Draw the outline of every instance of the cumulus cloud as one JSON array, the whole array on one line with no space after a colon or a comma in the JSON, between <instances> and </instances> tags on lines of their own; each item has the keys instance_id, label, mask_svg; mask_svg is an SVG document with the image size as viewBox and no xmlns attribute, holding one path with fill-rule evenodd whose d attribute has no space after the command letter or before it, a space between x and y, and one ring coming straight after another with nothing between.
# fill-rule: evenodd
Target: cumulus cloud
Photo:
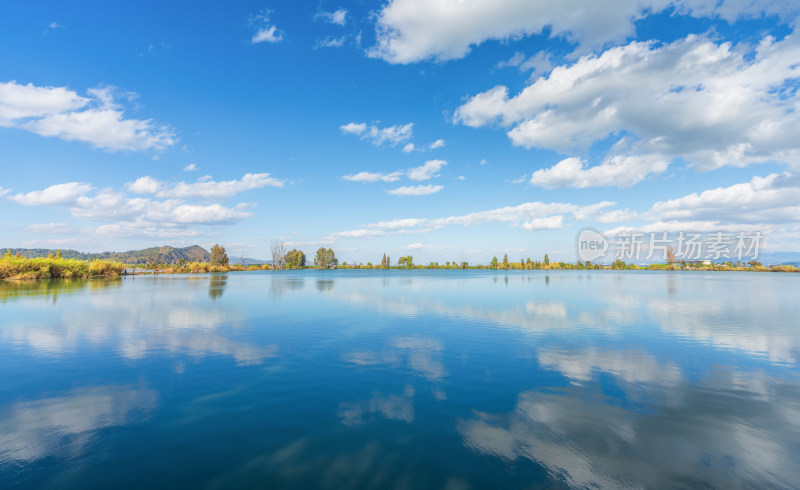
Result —
<instances>
[{"instance_id":1,"label":"cumulus cloud","mask_svg":"<svg viewBox=\"0 0 800 490\"><path fill-rule=\"evenodd\" d=\"M253 203L240 203L230 207L215 203L204 203L188 202L187 199L224 199L242 191L277 184L268 174L247 174L240 180L216 182L207 177L193 184L180 183L169 185L147 176L126 185L128 191L143 194L150 194L161 199L130 197L124 193L108 189L95 190L90 184L74 182L54 185L42 190L6 196L7 200L28 206L59 206L67 210L72 217L82 220L108 222L93 231L95 235L114 236L146 236L164 238L189 237L199 236L200 232L189 227L195 225L219 225L232 224L252 215ZM52 223L48 225L31 225L27 230L37 233L63 233L74 229L62 223Z\"/></svg>"},{"instance_id":2,"label":"cumulus cloud","mask_svg":"<svg viewBox=\"0 0 800 490\"><path fill-rule=\"evenodd\" d=\"M429 160L424 165L410 169L407 174L409 179L419 181L428 180L434 177L438 177L438 173L441 168L447 165L447 162L442 160Z\"/></svg>"},{"instance_id":3,"label":"cumulus cloud","mask_svg":"<svg viewBox=\"0 0 800 490\"><path fill-rule=\"evenodd\" d=\"M395 146L410 139L413 135L413 123L408 123L404 125L396 125L381 128L375 125L368 125L365 123L357 123L353 122L340 126L342 133L357 135L363 140L368 140L377 147L386 144L391 146Z\"/></svg>"},{"instance_id":4,"label":"cumulus cloud","mask_svg":"<svg viewBox=\"0 0 800 490\"><path fill-rule=\"evenodd\" d=\"M322 20L333 24L340 25L345 25L346 22L347 10L343 8L340 8L332 12L321 12L316 15L314 19Z\"/></svg>"},{"instance_id":5,"label":"cumulus cloud","mask_svg":"<svg viewBox=\"0 0 800 490\"><path fill-rule=\"evenodd\" d=\"M587 2L580 0L567 0L556 2L540 0L391 0L377 13L376 44L368 50L368 55L393 63L410 63L426 60L443 61L460 58L468 54L471 48L489 40L507 40L546 32L552 37L560 37L579 45L579 49L584 51L624 40L635 33L635 20L673 8L677 13L701 17L720 17L731 23L741 17L777 14L786 19L792 19L800 13L800 7L796 3L777 0L762 2L718 2L714 0L615 0L609 2Z\"/></svg>"},{"instance_id":6,"label":"cumulus cloud","mask_svg":"<svg viewBox=\"0 0 800 490\"><path fill-rule=\"evenodd\" d=\"M197 170L197 168L196 164L189 164L184 167L183 166L183 171L188 172Z\"/></svg>"},{"instance_id":7,"label":"cumulus cloud","mask_svg":"<svg viewBox=\"0 0 800 490\"><path fill-rule=\"evenodd\" d=\"M174 144L177 140L171 128L158 125L149 119L143 120L125 118L124 110L115 100L120 92L112 86L87 90L87 98L66 87L38 87L31 84L22 85L12 81L0 84L0 127L14 127L24 129L46 137L56 137L69 141L81 141L108 151L128 150L132 151L163 150ZM135 94L122 94L129 99L135 98Z\"/></svg>"},{"instance_id":8,"label":"cumulus cloud","mask_svg":"<svg viewBox=\"0 0 800 490\"><path fill-rule=\"evenodd\" d=\"M211 199L228 198L245 191L267 187L283 187L286 181L273 178L269 173L248 173L238 180L234 180L217 182L207 177L202 178L194 183L179 182L171 185L157 180L149 176L142 177L133 182L126 185L127 189L132 192L142 194L153 194L160 198L192 198Z\"/></svg>"},{"instance_id":9,"label":"cumulus cloud","mask_svg":"<svg viewBox=\"0 0 800 490\"><path fill-rule=\"evenodd\" d=\"M675 199L656 202L645 216L654 221L683 223L706 223L711 229L734 225L749 224L775 224L800 222L800 176L787 174L771 174L765 177L756 176L749 182L709 190L699 193L694 193Z\"/></svg>"},{"instance_id":10,"label":"cumulus cloud","mask_svg":"<svg viewBox=\"0 0 800 490\"><path fill-rule=\"evenodd\" d=\"M13 126L17 121L29 118L36 118L58 113L77 110L87 105L91 101L79 95L66 87L38 87L31 84L24 85L18 84L14 81L0 83L0 126Z\"/></svg>"},{"instance_id":11,"label":"cumulus cloud","mask_svg":"<svg viewBox=\"0 0 800 490\"><path fill-rule=\"evenodd\" d=\"M767 37L754 48L746 44L717 43L705 36L692 35L664 46L646 42L635 42L594 55L582 57L575 64L556 67L547 77L540 77L512 98L507 87L498 86L471 98L456 111L455 120L469 126L478 127L496 123L509 127L508 136L517 146L545 148L567 153L584 149L614 134L628 134L628 154L647 155L644 167L663 168L655 154L669 159L680 157L701 169L710 169L726 165L741 166L759 162L774 161L800 165L800 147L794 134L800 122L800 113L794 109L800 102L800 94L792 88L800 73L800 39L790 35L780 41ZM589 172L603 175L621 168L622 161L612 160ZM575 161L569 161L560 169L581 175ZM539 174L543 183L559 176L557 171Z\"/></svg>"},{"instance_id":12,"label":"cumulus cloud","mask_svg":"<svg viewBox=\"0 0 800 490\"><path fill-rule=\"evenodd\" d=\"M376 173L364 171L353 174L342 176L343 179L356 182L370 183L379 181L388 182L394 182L400 179L401 176L406 175L410 180L421 181L437 177L440 169L448 163L442 160L430 160L421 166L412 168L404 171L396 171L388 173ZM390 192L397 194L418 192L429 194L441 190L441 186L419 186L415 187L402 187L403 191L397 190ZM432 187L440 187L439 189L431 190Z\"/></svg>"},{"instance_id":13,"label":"cumulus cloud","mask_svg":"<svg viewBox=\"0 0 800 490\"><path fill-rule=\"evenodd\" d=\"M343 179L355 182L370 183L379 181L388 182L395 182L402 176L402 172L393 172L384 174L378 173L372 173L363 171L358 173L344 176L342 177Z\"/></svg>"},{"instance_id":14,"label":"cumulus cloud","mask_svg":"<svg viewBox=\"0 0 800 490\"><path fill-rule=\"evenodd\" d=\"M564 227L565 215L572 214L577 221L589 221L612 222L614 218L628 219L632 216L628 211L607 210L616 204L607 200L599 203L583 206L566 203L554 203L530 202L517 205L475 212L469 214L430 219L426 218L408 218L383 221L366 225L360 229L332 233L327 238L332 240L338 238L369 238L399 234L419 234L449 226L472 226L490 223L505 223L532 231L537 230L556 229Z\"/></svg>"},{"instance_id":15,"label":"cumulus cloud","mask_svg":"<svg viewBox=\"0 0 800 490\"><path fill-rule=\"evenodd\" d=\"M586 168L586 161L573 157L564 159L551 168L543 169L534 172L530 179L530 184L536 185L547 188L564 187L584 188L599 186L606 186L629 187L644 179L647 175L665 172L670 162L661 155L623 156L618 155L606 158L600 165Z\"/></svg>"},{"instance_id":16,"label":"cumulus cloud","mask_svg":"<svg viewBox=\"0 0 800 490\"><path fill-rule=\"evenodd\" d=\"M19 204L30 206L51 205L60 205L73 203L80 197L85 195L94 188L88 183L71 182L67 183L54 185L40 191L33 191L23 194L18 194L8 197L8 199Z\"/></svg>"},{"instance_id":17,"label":"cumulus cloud","mask_svg":"<svg viewBox=\"0 0 800 490\"><path fill-rule=\"evenodd\" d=\"M272 11L266 10L262 12L262 13L251 18L251 25L257 30L251 39L251 44L266 43L276 43L283 40L283 32L278 29L275 25L271 23L270 18Z\"/></svg>"},{"instance_id":18,"label":"cumulus cloud","mask_svg":"<svg viewBox=\"0 0 800 490\"><path fill-rule=\"evenodd\" d=\"M561 229L564 225L564 215L557 215L544 218L536 218L527 222L523 222L520 226L528 231Z\"/></svg>"},{"instance_id":19,"label":"cumulus cloud","mask_svg":"<svg viewBox=\"0 0 800 490\"><path fill-rule=\"evenodd\" d=\"M437 139L437 140L433 142L429 145L429 149L436 149L445 146L445 140L443 139Z\"/></svg>"},{"instance_id":20,"label":"cumulus cloud","mask_svg":"<svg viewBox=\"0 0 800 490\"><path fill-rule=\"evenodd\" d=\"M403 148L403 152L408 153L409 153L415 150L415 145L412 143L407 143Z\"/></svg>"},{"instance_id":21,"label":"cumulus cloud","mask_svg":"<svg viewBox=\"0 0 800 490\"><path fill-rule=\"evenodd\" d=\"M419 185L417 186L404 186L388 191L389 194L404 196L413 196L428 195L436 193L442 190L444 187L440 185Z\"/></svg>"}]
</instances>

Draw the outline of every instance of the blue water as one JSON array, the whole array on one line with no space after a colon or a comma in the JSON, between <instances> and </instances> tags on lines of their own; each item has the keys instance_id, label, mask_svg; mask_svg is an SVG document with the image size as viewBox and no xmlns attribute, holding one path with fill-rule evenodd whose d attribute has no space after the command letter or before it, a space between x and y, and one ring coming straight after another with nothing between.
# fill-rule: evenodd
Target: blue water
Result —
<instances>
[{"instance_id":1,"label":"blue water","mask_svg":"<svg viewBox=\"0 0 800 490\"><path fill-rule=\"evenodd\" d=\"M0 488L450 488L800 488L800 275L759 273L560 271L419 271L299 271L172 276L141 276L107 280L0 283Z\"/></svg>"}]
</instances>

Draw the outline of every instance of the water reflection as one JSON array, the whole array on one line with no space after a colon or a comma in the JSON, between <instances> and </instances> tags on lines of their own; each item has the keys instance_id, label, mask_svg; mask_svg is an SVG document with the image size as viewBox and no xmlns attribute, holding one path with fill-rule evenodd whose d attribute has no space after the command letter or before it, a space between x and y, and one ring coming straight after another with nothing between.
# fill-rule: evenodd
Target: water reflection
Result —
<instances>
[{"instance_id":1,"label":"water reflection","mask_svg":"<svg viewBox=\"0 0 800 490\"><path fill-rule=\"evenodd\" d=\"M389 347L381 352L365 351L352 352L343 356L343 360L348 363L359 366L393 365L398 367L403 362L414 372L432 382L439 382L448 374L441 360L441 354L443 350L442 342L437 339L422 337L399 337L391 340Z\"/></svg>"},{"instance_id":2,"label":"water reflection","mask_svg":"<svg viewBox=\"0 0 800 490\"><path fill-rule=\"evenodd\" d=\"M55 304L60 294L67 294L82 291L88 288L92 291L121 287L122 283L122 277L112 277L99 279L60 279L8 281L0 280L0 304L24 298L38 298L50 301Z\"/></svg>"},{"instance_id":3,"label":"water reflection","mask_svg":"<svg viewBox=\"0 0 800 490\"><path fill-rule=\"evenodd\" d=\"M245 323L245 316L233 308L200 299L199 294L205 281L209 281L209 295L213 301L220 297L228 277L215 275L200 281L166 277L141 277L109 282L95 281L68 283L69 291L80 291L88 285L93 294L74 295L66 307L36 312L38 321L31 322L28 315L23 314L8 316L0 332L0 342L29 347L34 355L59 356L89 347L96 349L113 350L126 359L139 360L151 355L166 352L185 355L198 359L211 355L232 357L240 365L258 364L277 353L277 345L259 345L231 337L231 329ZM103 289L127 282L128 292L124 295L96 294L95 282Z\"/></svg>"},{"instance_id":4,"label":"water reflection","mask_svg":"<svg viewBox=\"0 0 800 490\"><path fill-rule=\"evenodd\" d=\"M640 349L620 350L601 349L594 347L580 349L556 348L542 349L537 355L540 365L545 369L558 371L573 383L579 385L596 379L598 373L608 373L622 382L633 384L646 384L664 386L675 386L682 381L682 374L680 368L672 361L660 363L651 355Z\"/></svg>"},{"instance_id":5,"label":"water reflection","mask_svg":"<svg viewBox=\"0 0 800 490\"><path fill-rule=\"evenodd\" d=\"M227 283L228 276L224 274L212 274L209 279L209 297L214 300L222 297L225 287Z\"/></svg>"},{"instance_id":6,"label":"water reflection","mask_svg":"<svg viewBox=\"0 0 800 490\"><path fill-rule=\"evenodd\" d=\"M800 385L795 368L800 357L796 280L777 275L546 272L290 271L240 274L126 278L103 285L63 283L64 294L52 305L58 286L6 286L0 329L0 370L11 373L0 381L0 431L0 487L15 471L50 456L64 458L93 451L101 456L86 459L74 486L115 486L98 475L133 465L131 453L113 454L116 447L101 438L101 430L141 422L150 430L130 431L131 444L154 453L135 461L136 471L158 470L183 487L431 487L513 488L528 487L793 487L799 479L797 442L800 438ZM130 387L130 379L147 380Z\"/></svg>"},{"instance_id":7,"label":"water reflection","mask_svg":"<svg viewBox=\"0 0 800 490\"><path fill-rule=\"evenodd\" d=\"M524 392L520 394L514 411L506 414L476 414L459 422L458 430L466 447L485 455L509 461L524 458L544 466L552 478L561 479L575 487L702 487L731 488L740 486L789 488L800 479L800 469L790 448L796 443L800 427L800 393L796 384L759 376L746 375L733 369L719 369L696 385L683 384L671 396L681 401L677 405L653 406L645 412L630 411L620 407L617 401L603 394L599 385L577 388ZM752 396L750 381L755 381L756 397ZM764 381L768 384L767 394L761 392Z\"/></svg>"},{"instance_id":8,"label":"water reflection","mask_svg":"<svg viewBox=\"0 0 800 490\"><path fill-rule=\"evenodd\" d=\"M142 422L157 408L158 396L155 391L146 387L108 385L77 389L63 395L16 403L4 408L0 417L0 463L29 462L49 456L75 456L85 451L92 437L102 429Z\"/></svg>"},{"instance_id":9,"label":"water reflection","mask_svg":"<svg viewBox=\"0 0 800 490\"><path fill-rule=\"evenodd\" d=\"M298 291L303 289L305 285L305 279L303 275L289 276L275 275L269 282L269 292L270 296L275 296L279 297L288 292Z\"/></svg>"},{"instance_id":10,"label":"water reflection","mask_svg":"<svg viewBox=\"0 0 800 490\"><path fill-rule=\"evenodd\" d=\"M411 386L406 386L402 394L386 394L379 392L374 393L369 400L354 402L345 402L340 404L337 415L345 425L356 425L365 424L373 421L375 416L379 415L388 420L400 421L408 423L412 423L414 419L414 409L413 398L416 390Z\"/></svg>"},{"instance_id":11,"label":"water reflection","mask_svg":"<svg viewBox=\"0 0 800 490\"><path fill-rule=\"evenodd\" d=\"M795 321L800 313L800 306L791 296L798 286L796 279L766 274L750 274L738 283L723 274L704 278L689 274L610 273L598 272L593 279L582 282L577 278L592 278L591 274L561 274L553 277L545 276L545 288L524 284L500 294L491 287L481 287L488 281L497 283L497 276L452 280L445 286L459 294L440 294L440 281L419 282L416 288L391 288L386 290L361 286L351 291L342 286L335 298L386 313L409 316L442 315L540 334L590 330L618 337L653 325L665 333L756 356L763 356L777 363L797 364L800 359L800 325Z\"/></svg>"}]
</instances>

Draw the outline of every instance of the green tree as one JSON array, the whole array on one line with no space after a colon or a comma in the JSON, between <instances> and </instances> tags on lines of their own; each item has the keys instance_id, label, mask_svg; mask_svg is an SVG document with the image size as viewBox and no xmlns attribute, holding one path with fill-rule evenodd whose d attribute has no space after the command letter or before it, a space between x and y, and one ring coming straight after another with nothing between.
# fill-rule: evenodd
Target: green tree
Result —
<instances>
[{"instance_id":1,"label":"green tree","mask_svg":"<svg viewBox=\"0 0 800 490\"><path fill-rule=\"evenodd\" d=\"M294 249L286 253L284 259L285 267L291 269L300 269L305 267L306 259L304 252Z\"/></svg>"},{"instance_id":2,"label":"green tree","mask_svg":"<svg viewBox=\"0 0 800 490\"><path fill-rule=\"evenodd\" d=\"M338 264L338 259L336 259L333 250L329 248L327 249L321 247L316 253L314 260L314 264L321 269L330 269L336 267Z\"/></svg>"},{"instance_id":3,"label":"green tree","mask_svg":"<svg viewBox=\"0 0 800 490\"><path fill-rule=\"evenodd\" d=\"M548 254L545 254L544 259L544 264L549 266L550 262Z\"/></svg>"},{"instance_id":4,"label":"green tree","mask_svg":"<svg viewBox=\"0 0 800 490\"><path fill-rule=\"evenodd\" d=\"M223 247L218 244L216 244L212 247L210 256L211 258L211 264L215 266L228 266L229 260L224 247Z\"/></svg>"},{"instance_id":5,"label":"green tree","mask_svg":"<svg viewBox=\"0 0 800 490\"><path fill-rule=\"evenodd\" d=\"M493 257L490 263L490 267L493 269L497 269L498 267L498 260L496 256L494 257Z\"/></svg>"},{"instance_id":6,"label":"green tree","mask_svg":"<svg viewBox=\"0 0 800 490\"><path fill-rule=\"evenodd\" d=\"M409 269L414 267L413 262L413 256L409 255L409 256L400 257L400 259L398 259L398 266L401 266L406 268Z\"/></svg>"},{"instance_id":7,"label":"green tree","mask_svg":"<svg viewBox=\"0 0 800 490\"><path fill-rule=\"evenodd\" d=\"M503 261L503 267L504 269L508 269L509 267L508 255L506 254L504 254Z\"/></svg>"}]
</instances>

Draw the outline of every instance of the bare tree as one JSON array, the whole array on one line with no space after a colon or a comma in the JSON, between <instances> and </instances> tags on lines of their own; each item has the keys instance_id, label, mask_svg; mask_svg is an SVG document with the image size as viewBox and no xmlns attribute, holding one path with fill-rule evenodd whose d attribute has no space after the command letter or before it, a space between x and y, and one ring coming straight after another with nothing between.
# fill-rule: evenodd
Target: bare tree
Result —
<instances>
[{"instance_id":1,"label":"bare tree","mask_svg":"<svg viewBox=\"0 0 800 490\"><path fill-rule=\"evenodd\" d=\"M286 252L286 246L284 242L280 240L271 240L271 251L273 263L273 267L277 269L282 269L285 260Z\"/></svg>"},{"instance_id":2,"label":"bare tree","mask_svg":"<svg viewBox=\"0 0 800 490\"><path fill-rule=\"evenodd\" d=\"M676 255L674 250L672 246L668 246L666 249L666 258L668 265L669 263L670 268L672 268L676 262Z\"/></svg>"}]
</instances>

